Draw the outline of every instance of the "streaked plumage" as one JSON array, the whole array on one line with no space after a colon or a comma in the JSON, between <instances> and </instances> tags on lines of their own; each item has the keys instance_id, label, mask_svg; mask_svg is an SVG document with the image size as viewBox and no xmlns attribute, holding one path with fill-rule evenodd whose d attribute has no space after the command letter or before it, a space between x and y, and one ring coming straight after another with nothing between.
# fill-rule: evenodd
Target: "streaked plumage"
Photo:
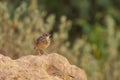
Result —
<instances>
[{"instance_id":1,"label":"streaked plumage","mask_svg":"<svg viewBox=\"0 0 120 80\"><path fill-rule=\"evenodd\" d=\"M47 48L50 44L50 34L46 33L44 34L37 39L35 43L35 49L39 50L39 51L42 55L44 53L43 50Z\"/></svg>"}]
</instances>

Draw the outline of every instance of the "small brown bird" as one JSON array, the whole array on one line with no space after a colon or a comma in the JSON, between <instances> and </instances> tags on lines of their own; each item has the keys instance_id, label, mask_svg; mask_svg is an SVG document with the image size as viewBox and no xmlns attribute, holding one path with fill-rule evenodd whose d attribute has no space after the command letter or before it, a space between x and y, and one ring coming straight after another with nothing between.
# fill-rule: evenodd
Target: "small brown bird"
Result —
<instances>
[{"instance_id":1,"label":"small brown bird","mask_svg":"<svg viewBox=\"0 0 120 80\"><path fill-rule=\"evenodd\" d=\"M35 43L35 49L39 50L39 51L40 54L44 54L44 51L43 50L47 48L50 44L51 40L50 42L50 34L48 33L46 33L44 34L37 39Z\"/></svg>"}]
</instances>

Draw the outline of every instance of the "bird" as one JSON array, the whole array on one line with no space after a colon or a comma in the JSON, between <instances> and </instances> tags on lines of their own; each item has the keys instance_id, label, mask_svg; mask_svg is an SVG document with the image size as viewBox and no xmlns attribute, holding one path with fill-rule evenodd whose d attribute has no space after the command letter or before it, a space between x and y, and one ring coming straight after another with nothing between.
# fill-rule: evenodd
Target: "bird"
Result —
<instances>
[{"instance_id":1,"label":"bird","mask_svg":"<svg viewBox=\"0 0 120 80\"><path fill-rule=\"evenodd\" d=\"M41 55L45 53L44 52L43 50L47 48L50 44L51 40L50 39L50 34L48 33L44 33L44 34L37 38L35 42L35 47L34 48L39 51L40 56Z\"/></svg>"}]
</instances>

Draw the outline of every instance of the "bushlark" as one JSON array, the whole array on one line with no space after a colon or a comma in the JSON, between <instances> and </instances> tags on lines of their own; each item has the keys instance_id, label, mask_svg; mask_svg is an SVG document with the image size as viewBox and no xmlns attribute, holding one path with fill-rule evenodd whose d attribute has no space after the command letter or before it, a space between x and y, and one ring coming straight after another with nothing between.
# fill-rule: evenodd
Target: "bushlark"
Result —
<instances>
[{"instance_id":1,"label":"bushlark","mask_svg":"<svg viewBox=\"0 0 120 80\"><path fill-rule=\"evenodd\" d=\"M47 48L50 44L50 34L46 33L44 34L38 38L35 42L35 50L36 48L39 52L39 54L44 54L44 51L43 50Z\"/></svg>"}]
</instances>

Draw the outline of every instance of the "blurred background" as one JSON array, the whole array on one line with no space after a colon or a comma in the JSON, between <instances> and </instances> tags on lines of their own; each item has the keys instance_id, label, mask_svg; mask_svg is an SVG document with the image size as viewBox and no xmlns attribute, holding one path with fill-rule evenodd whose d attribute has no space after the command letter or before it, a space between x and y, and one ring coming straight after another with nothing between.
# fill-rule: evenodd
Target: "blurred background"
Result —
<instances>
[{"instance_id":1,"label":"blurred background","mask_svg":"<svg viewBox=\"0 0 120 80\"><path fill-rule=\"evenodd\" d=\"M44 50L47 52L51 53L56 52L64 56L69 60L71 64L75 64L86 71L88 78L88 80L120 80L120 0L0 0L0 53L11 57L15 59L21 56L32 54L36 54L36 51L34 49L34 43L35 39L39 37L42 34L48 32L52 35L51 40L52 38L52 42L48 49Z\"/></svg>"}]
</instances>

